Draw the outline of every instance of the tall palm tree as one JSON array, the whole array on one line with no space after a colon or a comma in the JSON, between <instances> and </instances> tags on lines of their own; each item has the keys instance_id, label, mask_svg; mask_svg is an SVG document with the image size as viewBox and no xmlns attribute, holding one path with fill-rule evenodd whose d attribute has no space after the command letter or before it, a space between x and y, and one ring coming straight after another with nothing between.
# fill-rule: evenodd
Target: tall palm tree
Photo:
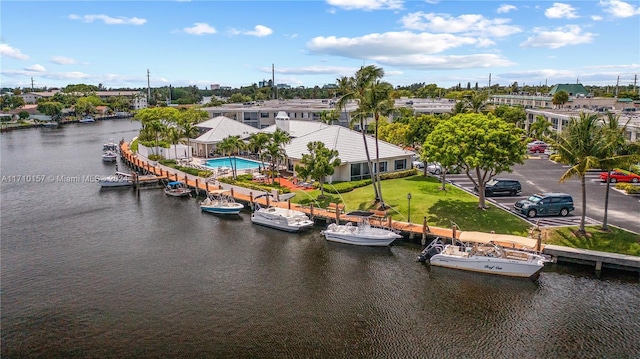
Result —
<instances>
[{"instance_id":1,"label":"tall palm tree","mask_svg":"<svg viewBox=\"0 0 640 359\"><path fill-rule=\"evenodd\" d=\"M176 127L168 127L166 133L167 138L170 142L170 143L174 145L174 147L175 159L177 160L178 156L177 155L177 148L175 145L177 145L182 137L182 133L180 129Z\"/></svg>"},{"instance_id":2,"label":"tall palm tree","mask_svg":"<svg viewBox=\"0 0 640 359\"><path fill-rule=\"evenodd\" d=\"M529 126L529 133L531 137L537 139L541 139L547 134L552 123L547 120L544 116L538 115L536 117L536 121Z\"/></svg>"},{"instance_id":3,"label":"tall palm tree","mask_svg":"<svg viewBox=\"0 0 640 359\"><path fill-rule=\"evenodd\" d=\"M339 118L339 114L334 110L329 111L325 110L323 110L320 114L320 122L330 125L331 125L335 122L337 122Z\"/></svg>"},{"instance_id":4,"label":"tall palm tree","mask_svg":"<svg viewBox=\"0 0 640 359\"><path fill-rule=\"evenodd\" d=\"M272 183L275 182L275 176L276 170L280 161L286 158L286 153L282 147L276 142L270 142L267 146L264 154L265 158L269 159L271 166L272 172L271 170Z\"/></svg>"},{"instance_id":5,"label":"tall palm tree","mask_svg":"<svg viewBox=\"0 0 640 359\"><path fill-rule=\"evenodd\" d=\"M344 109L349 101L355 100L358 104L358 110L353 113L358 116L360 123L368 166L372 176L372 180L374 183L375 201L380 202L380 197L374 174L378 172L378 168L374 168L368 148L366 136L366 126L364 126L364 120L372 113L363 102L365 99L366 93L377 80L381 79L384 75L384 69L372 65L360 68L353 77L339 82L339 86L344 86L344 92L337 102L337 107Z\"/></svg>"},{"instance_id":6,"label":"tall palm tree","mask_svg":"<svg viewBox=\"0 0 640 359\"><path fill-rule=\"evenodd\" d=\"M486 109L486 102L488 98L487 94L483 92L474 92L472 96L466 99L466 104L467 112L479 113L483 113Z\"/></svg>"},{"instance_id":7,"label":"tall palm tree","mask_svg":"<svg viewBox=\"0 0 640 359\"><path fill-rule=\"evenodd\" d=\"M364 101L361 103L373 114L374 120L374 132L376 156L375 169L376 167L374 185L377 185L377 190L380 202L380 208L385 209L381 188L380 168L379 163L380 156L379 151L378 131L379 127L380 116L387 116L395 111L395 102L392 97L393 87L392 85L378 80L371 84L371 88L365 93Z\"/></svg>"},{"instance_id":8,"label":"tall palm tree","mask_svg":"<svg viewBox=\"0 0 640 359\"><path fill-rule=\"evenodd\" d=\"M607 170L607 179L610 177L612 169L624 163L629 161L629 155L623 155L625 148L625 132L630 119L622 126L620 126L620 116L607 111L606 121L604 119L602 129L607 145L603 154L604 158L601 159L601 168ZM610 181L606 180L606 186L604 212L602 228L604 230L608 230L608 205L609 199Z\"/></svg>"},{"instance_id":9,"label":"tall palm tree","mask_svg":"<svg viewBox=\"0 0 640 359\"><path fill-rule=\"evenodd\" d=\"M155 137L155 152L159 151L158 150L159 135L165 131L166 127L160 120L152 120L147 123L145 127L150 131L154 133Z\"/></svg>"},{"instance_id":10,"label":"tall palm tree","mask_svg":"<svg viewBox=\"0 0 640 359\"><path fill-rule=\"evenodd\" d=\"M236 157L239 153L240 149L244 148L244 143L239 136L228 136L219 143L217 147L225 154L229 155L229 159L232 170L232 176L234 180L237 178L237 161Z\"/></svg>"},{"instance_id":11,"label":"tall palm tree","mask_svg":"<svg viewBox=\"0 0 640 359\"><path fill-rule=\"evenodd\" d=\"M261 155L265 152L266 147L270 140L270 136L266 133L262 132L258 132L250 135L249 140L248 147L252 152L256 153L262 162L262 168L265 168L264 161L264 157Z\"/></svg>"},{"instance_id":12,"label":"tall palm tree","mask_svg":"<svg viewBox=\"0 0 640 359\"><path fill-rule=\"evenodd\" d=\"M598 126L598 118L597 114L581 112L579 118L570 118L568 126L557 136L555 147L563 162L568 163L571 167L560 177L560 183L574 176L578 176L581 182L582 210L579 232L585 234L586 192L586 183L585 176L588 169L597 168L600 166L600 157L606 144L604 139Z\"/></svg>"},{"instance_id":13,"label":"tall palm tree","mask_svg":"<svg viewBox=\"0 0 640 359\"><path fill-rule=\"evenodd\" d=\"M272 163L274 164L273 170L274 170L273 174L275 177L275 172L280 161L286 159L286 153L283 147L291 142L291 137L289 133L281 129L276 129L271 138L271 144L280 149L276 152L274 148L270 148L269 145L267 149L273 161L275 155L276 161Z\"/></svg>"}]
</instances>

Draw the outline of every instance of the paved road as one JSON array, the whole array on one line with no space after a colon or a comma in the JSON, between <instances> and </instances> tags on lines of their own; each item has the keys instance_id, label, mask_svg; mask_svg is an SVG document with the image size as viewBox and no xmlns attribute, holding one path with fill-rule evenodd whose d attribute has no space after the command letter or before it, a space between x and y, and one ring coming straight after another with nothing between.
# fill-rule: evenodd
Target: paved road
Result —
<instances>
[{"instance_id":1,"label":"paved road","mask_svg":"<svg viewBox=\"0 0 640 359\"><path fill-rule=\"evenodd\" d=\"M504 173L496 177L518 179L522 185L522 192L520 196L513 196L489 197L488 200L509 210L516 201L538 192L564 192L573 196L575 209L568 217L538 217L532 220L534 224L538 219L541 226L554 226L579 225L582 212L582 202L580 182L578 176L559 184L559 178L567 171L568 167L537 157L533 157L525 161L524 165L516 165L511 173ZM612 184L609 195L608 223L640 234L640 197L628 196L614 189ZM586 224L601 224L604 214L604 204L606 183L599 181L599 171L587 173L586 180L587 201L586 206ZM470 191L474 185L464 174L454 175L449 174L446 179Z\"/></svg>"}]
</instances>

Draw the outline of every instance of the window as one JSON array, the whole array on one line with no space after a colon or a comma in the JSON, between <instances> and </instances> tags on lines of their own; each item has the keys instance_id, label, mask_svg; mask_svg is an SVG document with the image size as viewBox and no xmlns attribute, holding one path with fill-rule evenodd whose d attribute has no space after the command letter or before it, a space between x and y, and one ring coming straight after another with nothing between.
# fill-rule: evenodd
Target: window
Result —
<instances>
[{"instance_id":1,"label":"window","mask_svg":"<svg viewBox=\"0 0 640 359\"><path fill-rule=\"evenodd\" d=\"M387 162L385 161L383 162L379 162L379 171L380 173L387 172Z\"/></svg>"},{"instance_id":2,"label":"window","mask_svg":"<svg viewBox=\"0 0 640 359\"><path fill-rule=\"evenodd\" d=\"M351 181L355 181L369 178L371 177L368 165L367 163L353 163L355 164L351 164L351 172L350 179Z\"/></svg>"},{"instance_id":3,"label":"window","mask_svg":"<svg viewBox=\"0 0 640 359\"><path fill-rule=\"evenodd\" d=\"M395 171L402 170L406 169L406 159L401 159L399 160L395 160L394 163L395 167L394 169Z\"/></svg>"},{"instance_id":4,"label":"window","mask_svg":"<svg viewBox=\"0 0 640 359\"><path fill-rule=\"evenodd\" d=\"M260 112L260 118L269 118L269 113L264 112Z\"/></svg>"}]
</instances>

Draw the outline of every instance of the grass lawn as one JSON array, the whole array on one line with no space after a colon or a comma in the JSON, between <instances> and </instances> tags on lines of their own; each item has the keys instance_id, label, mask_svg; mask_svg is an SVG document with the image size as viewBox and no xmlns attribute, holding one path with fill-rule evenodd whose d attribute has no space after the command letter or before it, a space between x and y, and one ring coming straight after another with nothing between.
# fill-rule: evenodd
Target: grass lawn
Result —
<instances>
[{"instance_id":1,"label":"grass lawn","mask_svg":"<svg viewBox=\"0 0 640 359\"><path fill-rule=\"evenodd\" d=\"M454 221L462 230L485 231L493 231L497 233L527 235L531 225L521 219L493 206L485 210L477 209L478 199L454 186L447 184L445 192L441 190L441 184L436 178L418 175L409 177L382 181L382 193L386 204L391 207L387 212L394 220L407 221L408 211L408 203L407 194L411 192L411 223L422 223L424 217L430 226L450 228ZM325 193L325 198L321 200L316 199L321 194L319 190L308 192L299 191L292 201L305 205L312 204L325 208L331 202L344 203L347 211L373 209L374 192L371 184L347 193L339 194Z\"/></svg>"},{"instance_id":2,"label":"grass lawn","mask_svg":"<svg viewBox=\"0 0 640 359\"><path fill-rule=\"evenodd\" d=\"M587 233L584 237L576 235L578 227L570 227L556 228L545 231L545 243L569 247L586 249L605 252L640 256L640 237L630 232L613 227L609 227L609 232L602 231L599 227L587 226L585 229Z\"/></svg>"},{"instance_id":3,"label":"grass lawn","mask_svg":"<svg viewBox=\"0 0 640 359\"><path fill-rule=\"evenodd\" d=\"M493 230L497 233L527 236L532 226L522 219L488 203L490 208L483 210L477 209L478 198L448 184L445 191L440 190L441 184L436 178L418 175L409 177L382 181L382 192L386 204L392 208L387 211L394 220L407 221L408 211L407 193L411 193L411 222L422 223L424 216L430 226L451 228L453 221L463 230L488 232ZM575 236L577 227L556 228L544 230L544 243L569 247L640 256L640 238L635 234L612 227L609 232L603 232L597 227L587 226L587 236ZM329 202L344 203L347 211L373 209L374 192L372 184L341 195L325 193L325 198L318 200L319 190L309 192L299 191L291 201L305 205L312 204L326 209Z\"/></svg>"}]
</instances>

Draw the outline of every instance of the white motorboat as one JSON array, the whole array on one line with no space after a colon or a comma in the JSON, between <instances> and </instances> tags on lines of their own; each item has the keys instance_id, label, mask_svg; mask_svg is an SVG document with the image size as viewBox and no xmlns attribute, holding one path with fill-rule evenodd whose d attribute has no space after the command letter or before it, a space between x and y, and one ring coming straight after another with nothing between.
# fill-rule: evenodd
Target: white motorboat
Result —
<instances>
[{"instance_id":1,"label":"white motorboat","mask_svg":"<svg viewBox=\"0 0 640 359\"><path fill-rule=\"evenodd\" d=\"M164 190L165 194L170 195L168 196L180 197L187 196L191 194L191 189L188 188L183 182L177 181L171 181L173 182L168 182Z\"/></svg>"},{"instance_id":2,"label":"white motorboat","mask_svg":"<svg viewBox=\"0 0 640 359\"><path fill-rule=\"evenodd\" d=\"M207 198L200 203L201 210L207 212L217 214L238 214L244 207L244 205L235 201L228 190L215 190L209 192Z\"/></svg>"},{"instance_id":3,"label":"white motorboat","mask_svg":"<svg viewBox=\"0 0 640 359\"><path fill-rule=\"evenodd\" d=\"M102 155L102 160L106 162L113 162L117 160L117 156L118 156L117 152L109 150L105 151L104 151Z\"/></svg>"},{"instance_id":4,"label":"white motorboat","mask_svg":"<svg viewBox=\"0 0 640 359\"><path fill-rule=\"evenodd\" d=\"M107 142L103 144L103 151L112 151L117 152L118 150L118 144L116 143L114 138L108 138Z\"/></svg>"},{"instance_id":5,"label":"white motorboat","mask_svg":"<svg viewBox=\"0 0 640 359\"><path fill-rule=\"evenodd\" d=\"M322 232L326 240L341 243L366 246L387 246L402 236L390 229L372 227L369 221L369 219L374 213L362 211L354 211L346 214L347 217L359 217L358 223L354 226L351 222L341 225L333 223L329 225L327 229Z\"/></svg>"},{"instance_id":6,"label":"white motorboat","mask_svg":"<svg viewBox=\"0 0 640 359\"><path fill-rule=\"evenodd\" d=\"M274 206L262 207L256 202L254 204L254 211L251 217L252 223L261 225L290 232L299 232L310 228L315 224L305 213L301 211L278 207Z\"/></svg>"},{"instance_id":7,"label":"white motorboat","mask_svg":"<svg viewBox=\"0 0 640 359\"><path fill-rule=\"evenodd\" d=\"M545 263L552 261L549 257L540 253L540 245L538 241L532 238L518 236L479 232L461 232L459 238L451 244L444 244L437 238L423 250L418 260L422 262L429 262L431 265L506 276L527 278L536 276L543 268Z\"/></svg>"},{"instance_id":8,"label":"white motorboat","mask_svg":"<svg viewBox=\"0 0 640 359\"><path fill-rule=\"evenodd\" d=\"M116 172L116 175L106 176L102 177L98 179L98 183L99 183L101 187L124 187L133 186L132 175L121 172Z\"/></svg>"},{"instance_id":9,"label":"white motorboat","mask_svg":"<svg viewBox=\"0 0 640 359\"><path fill-rule=\"evenodd\" d=\"M80 123L91 123L95 122L95 119L91 116L86 116L79 120Z\"/></svg>"}]
</instances>

